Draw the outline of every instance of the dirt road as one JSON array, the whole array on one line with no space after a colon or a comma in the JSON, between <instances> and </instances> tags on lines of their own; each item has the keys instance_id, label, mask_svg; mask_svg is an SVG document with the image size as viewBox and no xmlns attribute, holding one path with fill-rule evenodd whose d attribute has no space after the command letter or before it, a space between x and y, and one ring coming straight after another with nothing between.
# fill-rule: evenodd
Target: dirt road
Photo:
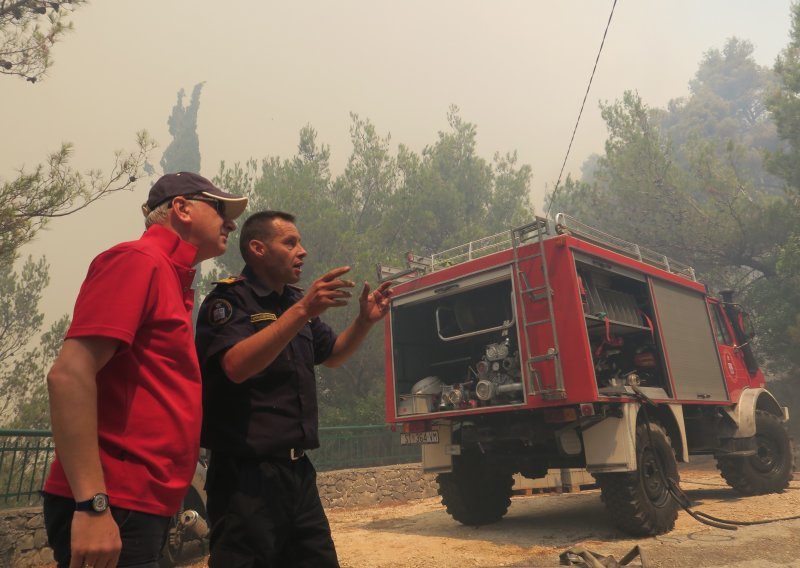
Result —
<instances>
[{"instance_id":1,"label":"dirt road","mask_svg":"<svg viewBox=\"0 0 800 568\"><path fill-rule=\"evenodd\" d=\"M748 568L783 566L800 566L800 519L746 527L728 531L700 524L684 512L680 513L675 529L667 535L653 538L631 539L612 526L601 501L598 489L578 493L514 496L508 513L500 523L478 528L465 527L452 520L435 497L388 508L333 510L328 512L341 563L344 568L380 568L555 567L559 565L559 553L577 546L619 559L636 544L640 545L650 568L691 568L717 566ZM753 520L800 515L800 481L792 481L790 489L779 495L742 498L729 489L712 465L682 469L682 487L694 504L694 509L725 519ZM192 566L199 567L206 564L195 562ZM641 566L635 559L630 566Z\"/></svg>"}]
</instances>

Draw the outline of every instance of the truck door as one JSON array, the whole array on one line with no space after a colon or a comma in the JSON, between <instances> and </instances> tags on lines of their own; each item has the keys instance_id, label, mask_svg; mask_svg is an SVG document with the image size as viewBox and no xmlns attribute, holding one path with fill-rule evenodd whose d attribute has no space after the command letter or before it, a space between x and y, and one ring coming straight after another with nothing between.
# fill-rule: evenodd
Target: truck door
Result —
<instances>
[{"instance_id":1,"label":"truck door","mask_svg":"<svg viewBox=\"0 0 800 568\"><path fill-rule=\"evenodd\" d=\"M739 392L749 385L749 374L741 350L736 349L732 331L719 303L712 300L708 304L722 364L723 371L728 385L732 400L738 400Z\"/></svg>"}]
</instances>

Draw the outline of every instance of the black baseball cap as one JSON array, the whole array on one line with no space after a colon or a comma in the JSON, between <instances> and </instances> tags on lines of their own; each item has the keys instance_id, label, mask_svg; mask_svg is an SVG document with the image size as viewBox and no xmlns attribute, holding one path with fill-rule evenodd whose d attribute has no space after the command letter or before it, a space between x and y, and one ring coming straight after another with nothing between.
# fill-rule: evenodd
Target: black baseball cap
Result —
<instances>
[{"instance_id":1,"label":"black baseball cap","mask_svg":"<svg viewBox=\"0 0 800 568\"><path fill-rule=\"evenodd\" d=\"M186 172L165 174L157 180L150 190L147 201L142 207L145 217L159 205L175 197L187 195L203 195L210 198L225 202L225 217L229 219L235 219L243 213L248 203L248 198L234 195L226 192L215 186L212 182L196 173Z\"/></svg>"}]
</instances>

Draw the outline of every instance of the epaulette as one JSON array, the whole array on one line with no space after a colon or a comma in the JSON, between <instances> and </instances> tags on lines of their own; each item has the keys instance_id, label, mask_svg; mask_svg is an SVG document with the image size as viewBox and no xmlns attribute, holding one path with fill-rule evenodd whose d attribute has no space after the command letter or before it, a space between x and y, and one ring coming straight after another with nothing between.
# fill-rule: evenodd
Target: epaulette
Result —
<instances>
[{"instance_id":1,"label":"epaulette","mask_svg":"<svg viewBox=\"0 0 800 568\"><path fill-rule=\"evenodd\" d=\"M230 276L219 280L213 283L216 284L220 284L231 285L246 279L242 276Z\"/></svg>"}]
</instances>

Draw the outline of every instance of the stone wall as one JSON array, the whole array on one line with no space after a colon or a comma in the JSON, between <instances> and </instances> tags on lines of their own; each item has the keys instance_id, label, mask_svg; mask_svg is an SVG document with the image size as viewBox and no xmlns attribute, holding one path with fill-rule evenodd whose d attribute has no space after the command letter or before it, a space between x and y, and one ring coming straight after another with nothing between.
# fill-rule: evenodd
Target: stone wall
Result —
<instances>
[{"instance_id":1,"label":"stone wall","mask_svg":"<svg viewBox=\"0 0 800 568\"><path fill-rule=\"evenodd\" d=\"M0 510L0 567L26 568L43 565L54 562L52 552L48 546L40 507L23 508Z\"/></svg>"},{"instance_id":2,"label":"stone wall","mask_svg":"<svg viewBox=\"0 0 800 568\"><path fill-rule=\"evenodd\" d=\"M317 482L323 504L326 508L349 507L364 507L376 505L402 502L410 500L436 496L438 488L435 479L435 474L423 474L420 463L383 467L341 470L319 473Z\"/></svg>"},{"instance_id":3,"label":"stone wall","mask_svg":"<svg viewBox=\"0 0 800 568\"><path fill-rule=\"evenodd\" d=\"M342 470L319 473L317 481L323 503L327 508L352 507L363 507L381 504L395 503L434 496L438 493L434 474L422 474L420 463L385 467ZM0 567L27 568L43 566L53 562L52 552L47 543L43 522L41 507L0 510Z\"/></svg>"}]
</instances>

